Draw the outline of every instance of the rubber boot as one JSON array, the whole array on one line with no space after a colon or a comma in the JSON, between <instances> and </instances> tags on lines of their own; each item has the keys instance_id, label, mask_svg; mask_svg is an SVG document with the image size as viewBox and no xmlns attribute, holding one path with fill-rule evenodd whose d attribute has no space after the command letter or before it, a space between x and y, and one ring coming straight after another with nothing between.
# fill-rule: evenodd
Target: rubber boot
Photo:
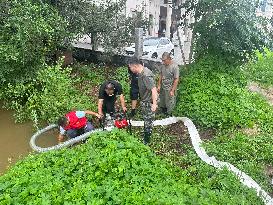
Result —
<instances>
[{"instance_id":1,"label":"rubber boot","mask_svg":"<svg viewBox=\"0 0 273 205\"><path fill-rule=\"evenodd\" d=\"M165 108L161 107L161 113L166 116L167 114L167 108Z\"/></svg>"},{"instance_id":2,"label":"rubber boot","mask_svg":"<svg viewBox=\"0 0 273 205\"><path fill-rule=\"evenodd\" d=\"M143 141L146 146L149 142L150 144L151 132L144 132L144 134Z\"/></svg>"}]
</instances>

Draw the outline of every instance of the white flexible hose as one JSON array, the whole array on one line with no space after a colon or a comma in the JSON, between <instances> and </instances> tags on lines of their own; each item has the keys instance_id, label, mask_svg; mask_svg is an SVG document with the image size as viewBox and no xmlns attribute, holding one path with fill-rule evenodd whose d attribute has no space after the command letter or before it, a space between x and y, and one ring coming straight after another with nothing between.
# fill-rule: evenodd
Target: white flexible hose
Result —
<instances>
[{"instance_id":1,"label":"white flexible hose","mask_svg":"<svg viewBox=\"0 0 273 205\"><path fill-rule=\"evenodd\" d=\"M60 144L45 148L40 147L36 145L36 141L38 137L39 136L44 133L48 131L57 127L59 127L55 124L51 124L43 129L38 131L31 137L30 144L31 148L35 151L40 152L45 152L53 150L55 150L70 146L85 139L89 137L91 133L93 133L103 131L102 129L98 129L87 132L81 135L66 141ZM115 127L108 127L104 129L108 131L109 131Z\"/></svg>"}]
</instances>

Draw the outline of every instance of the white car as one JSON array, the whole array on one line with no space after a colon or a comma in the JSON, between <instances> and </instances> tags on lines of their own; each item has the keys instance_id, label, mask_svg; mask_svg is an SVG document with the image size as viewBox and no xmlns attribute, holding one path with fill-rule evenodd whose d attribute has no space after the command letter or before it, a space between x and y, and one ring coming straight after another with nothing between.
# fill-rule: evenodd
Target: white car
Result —
<instances>
[{"instance_id":1,"label":"white car","mask_svg":"<svg viewBox=\"0 0 273 205\"><path fill-rule=\"evenodd\" d=\"M146 58L161 58L162 54L165 52L167 52L171 54L172 55L174 55L174 46L173 44L168 38L164 37L148 37L143 40L143 52L142 56ZM134 55L135 53L135 44L133 44L129 47L125 48L125 51L127 55Z\"/></svg>"}]
</instances>

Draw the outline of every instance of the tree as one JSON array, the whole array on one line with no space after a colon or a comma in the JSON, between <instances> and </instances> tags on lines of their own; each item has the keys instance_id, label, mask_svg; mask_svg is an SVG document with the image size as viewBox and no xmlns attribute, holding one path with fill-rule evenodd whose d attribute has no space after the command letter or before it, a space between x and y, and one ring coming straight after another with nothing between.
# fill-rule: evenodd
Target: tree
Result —
<instances>
[{"instance_id":1,"label":"tree","mask_svg":"<svg viewBox=\"0 0 273 205\"><path fill-rule=\"evenodd\" d=\"M70 32L76 35L80 36L83 34L88 34L91 38L91 43L95 51L99 43L103 48L106 53L113 53L132 41L134 36L133 33L136 25L146 28L148 26L148 22L139 12L137 18L129 17L125 17L125 10L126 0L115 0L117 1L103 0L98 1L94 0L88 0L90 1L82 0L75 1L67 0L44 0L44 2L53 5L58 10L62 17L68 21L69 25Z\"/></svg>"},{"instance_id":2,"label":"tree","mask_svg":"<svg viewBox=\"0 0 273 205\"><path fill-rule=\"evenodd\" d=\"M221 54L233 59L241 59L245 57L245 54L250 53L256 49L261 49L265 46L270 46L270 40L267 32L261 28L262 26L261 18L256 16L255 11L257 6L254 1L246 0L202 0L196 1L186 0L185 3L181 4L179 8L184 8L187 10L181 20L191 13L194 15L195 22L190 25L193 30L193 38L195 59L202 55L209 53L216 54Z\"/></svg>"},{"instance_id":3,"label":"tree","mask_svg":"<svg viewBox=\"0 0 273 205\"><path fill-rule=\"evenodd\" d=\"M0 82L6 84L10 82L12 83L16 81L27 81L32 79L37 71L42 66L45 61L46 56L53 52L58 46L62 44L66 33L65 31L66 23L57 13L57 11L52 7L46 4L34 3L30 0L15 0L11 1L7 0L1 0L0 6L2 10L0 18L0 28L1 32L0 37L0 42L4 42L0 46L0 60L1 64L0 69Z\"/></svg>"},{"instance_id":4,"label":"tree","mask_svg":"<svg viewBox=\"0 0 273 205\"><path fill-rule=\"evenodd\" d=\"M94 0L78 0L74 1L68 0L34 0L37 2L41 2L45 5L50 5L55 8L58 12L58 13L68 24L66 30L67 30L69 35L65 37L70 41L75 38L75 36L83 32L88 20L86 17L92 7L92 2L94 2Z\"/></svg>"}]
</instances>

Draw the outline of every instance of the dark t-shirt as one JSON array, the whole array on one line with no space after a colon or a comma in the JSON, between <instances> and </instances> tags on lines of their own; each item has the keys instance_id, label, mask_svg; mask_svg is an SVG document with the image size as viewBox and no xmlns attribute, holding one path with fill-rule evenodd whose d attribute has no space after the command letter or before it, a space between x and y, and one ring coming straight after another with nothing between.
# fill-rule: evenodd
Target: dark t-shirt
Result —
<instances>
[{"instance_id":1,"label":"dark t-shirt","mask_svg":"<svg viewBox=\"0 0 273 205\"><path fill-rule=\"evenodd\" d=\"M131 83L130 87L131 86L133 88L139 89L138 88L138 74L134 73L128 68L128 72L130 77Z\"/></svg>"},{"instance_id":2,"label":"dark t-shirt","mask_svg":"<svg viewBox=\"0 0 273 205\"><path fill-rule=\"evenodd\" d=\"M99 99L109 100L114 99L117 97L115 96L121 95L123 92L122 87L120 83L114 80L108 80L110 81L106 81L100 86L99 95ZM109 83L113 84L115 89L114 90L113 96L108 96L105 90L107 84L109 84Z\"/></svg>"}]
</instances>

